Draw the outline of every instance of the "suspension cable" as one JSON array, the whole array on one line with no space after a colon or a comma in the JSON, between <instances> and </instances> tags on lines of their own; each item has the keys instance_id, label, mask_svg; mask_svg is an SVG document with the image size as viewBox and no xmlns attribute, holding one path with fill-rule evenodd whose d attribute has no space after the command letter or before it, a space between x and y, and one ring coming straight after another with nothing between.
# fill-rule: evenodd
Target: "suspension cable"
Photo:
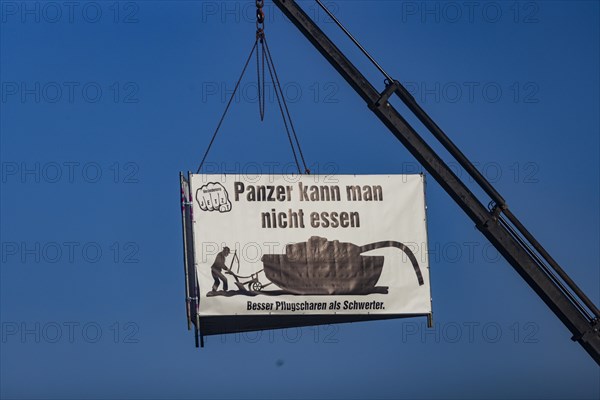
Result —
<instances>
[{"instance_id":1,"label":"suspension cable","mask_svg":"<svg viewBox=\"0 0 600 400\"><path fill-rule=\"evenodd\" d=\"M202 160L197 170L198 175L199 174L209 152L217 135L222 124L233 100L243 77L251 59L254 52L257 48L258 44L258 40L256 40L246 61L241 74L237 82L229 100L219 122L210 142L207 148Z\"/></svg>"},{"instance_id":2,"label":"suspension cable","mask_svg":"<svg viewBox=\"0 0 600 400\"><path fill-rule=\"evenodd\" d=\"M285 128L287 134L294 158L299 174L302 174L301 168L298 159L295 148L290 133L290 129L289 129L287 120L284 113L284 109L282 105L282 102L280 98L279 90L277 90L281 88L276 87L275 92L278 103ZM267 59L267 65L269 73L273 82L275 82L273 73L273 69L269 61ZM263 47L264 52L264 40L260 42ZM285 99L282 92L281 97L283 98L283 102L285 103ZM278 85L273 84L277 87Z\"/></svg>"},{"instance_id":3,"label":"suspension cable","mask_svg":"<svg viewBox=\"0 0 600 400\"><path fill-rule=\"evenodd\" d=\"M565 296L567 296L572 303L589 321L593 321L596 317L589 312L579 300L562 282L556 275L551 267L547 266L534 250L528 243L505 219L500 216L498 220L533 259L546 274L559 288Z\"/></svg>"},{"instance_id":4,"label":"suspension cable","mask_svg":"<svg viewBox=\"0 0 600 400\"><path fill-rule=\"evenodd\" d=\"M391 84L395 81L392 78L380 65L367 51L358 41L343 25L335 16L320 0L315 0L318 4L328 15L336 24L351 40L360 50L371 62L384 76Z\"/></svg>"},{"instance_id":5,"label":"suspension cable","mask_svg":"<svg viewBox=\"0 0 600 400\"><path fill-rule=\"evenodd\" d=\"M279 79L270 50L267 43L264 32L264 27L265 15L263 10L264 0L256 0L257 13L256 28L256 39L240 76L236 84L223 114L211 139L197 171L200 172L233 100L253 55L256 50L257 80L258 101L260 121L263 121L265 114L265 100L266 96L265 85L265 65L266 65L274 87L278 104L288 139L296 166L300 175L302 174L302 169L296 151L297 146L305 173L310 175L310 171L307 166L291 116Z\"/></svg>"},{"instance_id":6,"label":"suspension cable","mask_svg":"<svg viewBox=\"0 0 600 400\"><path fill-rule=\"evenodd\" d=\"M266 50L268 61L272 66L275 79L274 82L279 89L287 116L295 141L299 153L301 158L305 173L310 175L310 171L307 166L300 144L287 104L283 92L273 60L268 44L265 37L264 42L264 46Z\"/></svg>"},{"instance_id":7,"label":"suspension cable","mask_svg":"<svg viewBox=\"0 0 600 400\"><path fill-rule=\"evenodd\" d=\"M265 87L265 57L264 46L258 46L256 53L257 77L257 87L258 93L257 100L259 107L259 112L260 120L264 122L265 110L265 100L266 96ZM264 32L257 30L257 41L261 41L261 45L264 38ZM261 66L260 61L262 61L262 69ZM258 54L261 53L262 57ZM262 52L260 51L262 47Z\"/></svg>"}]
</instances>

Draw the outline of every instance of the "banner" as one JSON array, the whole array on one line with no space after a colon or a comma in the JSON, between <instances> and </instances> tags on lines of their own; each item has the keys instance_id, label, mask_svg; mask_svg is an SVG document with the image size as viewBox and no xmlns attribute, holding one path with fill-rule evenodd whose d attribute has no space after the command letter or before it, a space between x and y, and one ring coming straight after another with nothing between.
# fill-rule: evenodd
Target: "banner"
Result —
<instances>
[{"instance_id":1,"label":"banner","mask_svg":"<svg viewBox=\"0 0 600 400\"><path fill-rule=\"evenodd\" d=\"M297 175L190 175L190 182L193 205L194 256L199 292L199 318L209 317L322 316L396 316L427 315L431 314L431 304L423 175ZM260 329L259 325L254 324L244 330ZM286 326L293 324L285 317Z\"/></svg>"}]
</instances>

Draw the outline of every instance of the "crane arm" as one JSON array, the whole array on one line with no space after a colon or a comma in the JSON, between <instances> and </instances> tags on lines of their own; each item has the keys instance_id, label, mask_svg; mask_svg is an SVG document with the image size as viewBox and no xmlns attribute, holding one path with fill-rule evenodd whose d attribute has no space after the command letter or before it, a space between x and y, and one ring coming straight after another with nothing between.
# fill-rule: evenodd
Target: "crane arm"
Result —
<instances>
[{"instance_id":1,"label":"crane arm","mask_svg":"<svg viewBox=\"0 0 600 400\"><path fill-rule=\"evenodd\" d=\"M272 0L278 7L362 98L371 110L422 165L469 217L483 234L573 334L573 340L578 341L600 366L600 314L597 307L593 304L510 211L502 198L488 181L483 178L469 161L420 107L404 87L397 81L388 81L386 88L381 94L298 5L294 0ZM406 103L408 107L473 177L496 204L489 211L471 191L453 172L450 168L388 101L389 97L395 93Z\"/></svg>"}]
</instances>

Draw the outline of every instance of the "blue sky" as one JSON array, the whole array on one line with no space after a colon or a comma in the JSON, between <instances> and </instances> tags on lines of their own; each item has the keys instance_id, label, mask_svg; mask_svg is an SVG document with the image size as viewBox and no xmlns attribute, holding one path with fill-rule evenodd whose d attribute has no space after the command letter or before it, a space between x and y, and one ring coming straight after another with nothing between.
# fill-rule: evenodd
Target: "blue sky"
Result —
<instances>
[{"instance_id":1,"label":"blue sky","mask_svg":"<svg viewBox=\"0 0 600 400\"><path fill-rule=\"evenodd\" d=\"M0 80L1 232L0 308L1 314L0 397L9 398L599 398L600 370L579 345L570 341L570 333L488 243L431 176L427 185L428 225L435 330L425 330L425 319L409 319L208 338L206 349L196 350L185 320L178 172L196 169L254 40L254 1L173 1L17 2L1 0L0 5ZM499 189L512 209L597 305L600 297L599 134L600 84L599 5L596 1L470 2L330 1L328 5L392 76L404 83L436 121ZM414 173L423 170L340 77L270 2L266 2L266 32L306 157L314 172L364 174ZM268 98L266 120L259 122L254 69L253 63L205 165L219 172L286 170L293 160L272 95ZM380 89L382 78L311 1L300 3Z\"/></svg>"}]
</instances>

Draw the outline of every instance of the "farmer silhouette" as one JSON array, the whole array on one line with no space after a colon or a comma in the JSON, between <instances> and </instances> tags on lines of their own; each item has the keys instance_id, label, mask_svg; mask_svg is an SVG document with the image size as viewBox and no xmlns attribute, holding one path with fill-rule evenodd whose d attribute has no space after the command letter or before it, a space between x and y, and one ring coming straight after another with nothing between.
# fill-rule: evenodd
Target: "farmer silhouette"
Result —
<instances>
[{"instance_id":1,"label":"farmer silhouette","mask_svg":"<svg viewBox=\"0 0 600 400\"><path fill-rule=\"evenodd\" d=\"M226 278L221 271L224 270L226 271L229 270L225 264L226 257L230 254L230 250L228 247L224 247L222 251L218 253L213 264L212 263L211 269L212 275L214 279L214 283L212 289L213 291L217 291L221 281L223 282L223 290L226 291L228 290L228 284Z\"/></svg>"}]
</instances>

